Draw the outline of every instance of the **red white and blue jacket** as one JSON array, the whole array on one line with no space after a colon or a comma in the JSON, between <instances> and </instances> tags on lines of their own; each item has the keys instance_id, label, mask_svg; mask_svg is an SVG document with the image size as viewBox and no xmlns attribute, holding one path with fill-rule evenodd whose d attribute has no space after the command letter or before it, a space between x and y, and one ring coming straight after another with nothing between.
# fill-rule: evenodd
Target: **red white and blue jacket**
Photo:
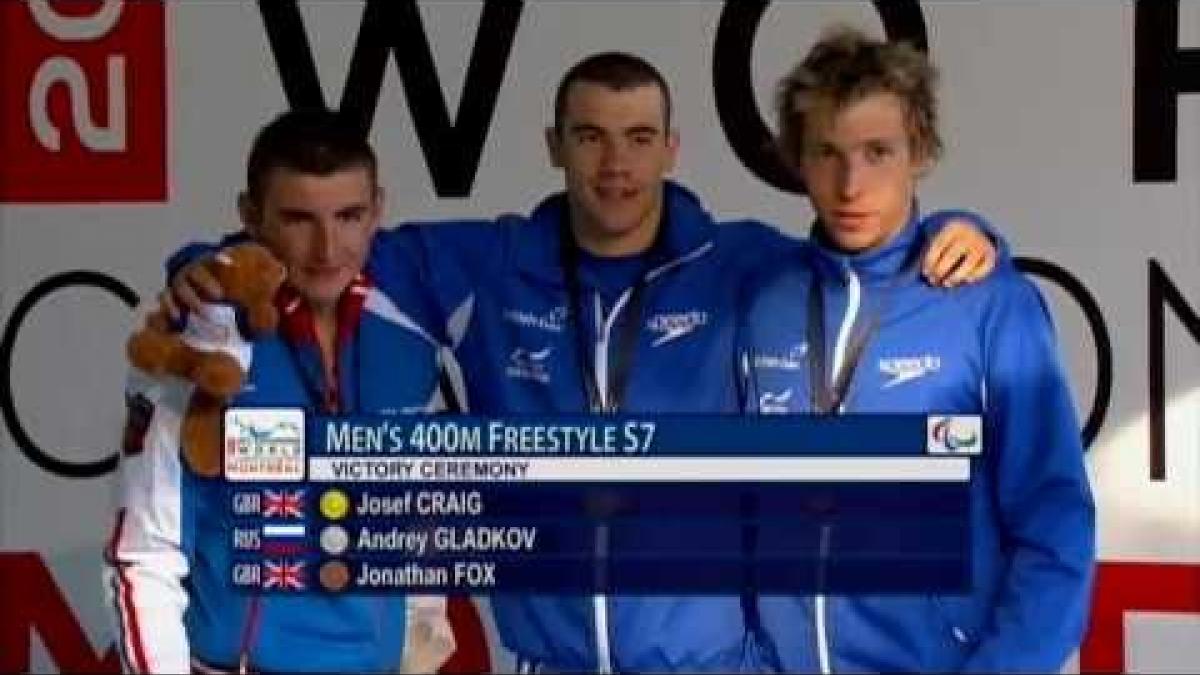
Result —
<instances>
[{"instance_id":1,"label":"red white and blue jacket","mask_svg":"<svg viewBox=\"0 0 1200 675\"><path fill-rule=\"evenodd\" d=\"M235 670L243 659L251 668L266 672L338 671L345 672L396 672L402 660L408 607L404 596L257 595L235 589L231 582L231 509L225 480L195 475L180 458L179 429L193 386L176 378L153 378L134 370L125 393L131 407L120 465L120 486L116 524L106 551L106 585L125 667L132 672L189 672L193 667ZM407 413L427 411L436 389L436 346L362 275L345 291L338 308L336 385L326 382L309 309L287 286L276 297L282 318L278 333L248 343L238 335L233 308L216 306L209 313L209 330L185 331L191 341L202 335L226 335L223 344L196 344L236 355L249 372L244 386L230 405L303 407L313 412ZM308 570L306 584L314 583L316 570Z\"/></svg>"}]
</instances>

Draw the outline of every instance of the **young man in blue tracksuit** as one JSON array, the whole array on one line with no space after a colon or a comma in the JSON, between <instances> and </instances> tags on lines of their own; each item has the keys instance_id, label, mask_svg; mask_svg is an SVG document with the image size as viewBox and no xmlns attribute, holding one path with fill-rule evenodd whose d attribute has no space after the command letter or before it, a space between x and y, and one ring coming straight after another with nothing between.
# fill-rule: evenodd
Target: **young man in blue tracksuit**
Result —
<instances>
[{"instance_id":1,"label":"young man in blue tracksuit","mask_svg":"<svg viewBox=\"0 0 1200 675\"><path fill-rule=\"evenodd\" d=\"M116 525L106 553L108 589L124 665L131 672L398 672L404 655L407 605L404 596L342 596L259 594L236 590L229 581L232 567L230 485L222 478L199 475L181 457L181 424L192 384L134 372L127 395L132 407L120 469L121 487ZM232 406L301 407L312 413L398 413L426 411L436 387L436 346L408 321L362 270L380 216L382 194L377 186L375 156L367 143L329 112L285 113L261 131L248 157L248 188L239 203L248 231L285 264L288 279L275 299L281 320L278 333L250 342L238 337L231 309L209 306L188 317L184 338L198 348L215 348L237 355L249 373ZM276 582L309 590L317 583L317 570L291 567ZM270 508L304 510L304 504L292 497ZM204 336L231 335L226 343L202 343ZM448 625L431 626L446 633ZM279 562L294 565L285 555Z\"/></svg>"},{"instance_id":2,"label":"young man in blue tracksuit","mask_svg":"<svg viewBox=\"0 0 1200 675\"><path fill-rule=\"evenodd\" d=\"M381 233L367 265L381 287L443 345L463 378L462 404L473 414L607 412L737 412L737 373L732 364L734 303L741 280L766 258L802 245L767 226L751 222L717 224L690 191L664 178L673 168L679 141L670 126L670 97L661 75L644 60L625 54L600 54L584 60L565 75L555 98L555 125L546 131L552 163L564 170L567 191L547 198L528 217L512 215L490 220L409 225ZM504 645L517 654L518 668L575 671L726 671L756 667L739 597L530 595L494 596L492 604ZM949 284L972 278L991 247L973 227L948 227L928 265L942 277L960 257L970 258L946 278ZM612 528L602 533L607 551L635 550L651 531ZM193 286L208 286L198 265L177 276L174 289L184 303L195 297Z\"/></svg>"},{"instance_id":3,"label":"young man in blue tracksuit","mask_svg":"<svg viewBox=\"0 0 1200 675\"><path fill-rule=\"evenodd\" d=\"M1050 316L1035 286L1009 265L979 284L951 290L930 287L915 274L914 263L928 238L926 220L916 209L915 185L939 154L932 67L921 53L906 45L875 42L850 29L832 30L780 85L778 101L782 151L803 176L818 216L812 247L794 252L753 283L739 325L747 409L761 413L956 413L984 415L983 455L971 459L971 592L961 596L873 595L759 598L767 651L783 671L1057 671L1080 642L1088 608L1094 559L1094 513L1074 406L1059 360Z\"/></svg>"}]
</instances>

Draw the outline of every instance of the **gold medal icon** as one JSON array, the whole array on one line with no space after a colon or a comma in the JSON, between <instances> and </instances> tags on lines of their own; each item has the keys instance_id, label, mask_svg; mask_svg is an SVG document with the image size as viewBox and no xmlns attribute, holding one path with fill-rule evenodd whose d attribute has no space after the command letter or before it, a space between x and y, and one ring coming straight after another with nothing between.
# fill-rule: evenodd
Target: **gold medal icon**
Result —
<instances>
[{"instance_id":1,"label":"gold medal icon","mask_svg":"<svg viewBox=\"0 0 1200 675\"><path fill-rule=\"evenodd\" d=\"M338 520L346 516L350 507L349 499L343 491L336 489L332 489L325 492L320 499L320 509L323 516L330 520Z\"/></svg>"}]
</instances>

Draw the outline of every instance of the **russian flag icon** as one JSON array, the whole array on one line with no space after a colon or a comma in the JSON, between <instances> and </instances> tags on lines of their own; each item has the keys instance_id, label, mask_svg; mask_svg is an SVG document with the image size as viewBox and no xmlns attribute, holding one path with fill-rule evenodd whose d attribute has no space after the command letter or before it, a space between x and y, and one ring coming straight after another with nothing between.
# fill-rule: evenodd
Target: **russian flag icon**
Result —
<instances>
[{"instance_id":1,"label":"russian flag icon","mask_svg":"<svg viewBox=\"0 0 1200 675\"><path fill-rule=\"evenodd\" d=\"M262 526L263 544L262 550L267 555L296 555L305 551L306 526L302 524L286 523L267 523Z\"/></svg>"}]
</instances>

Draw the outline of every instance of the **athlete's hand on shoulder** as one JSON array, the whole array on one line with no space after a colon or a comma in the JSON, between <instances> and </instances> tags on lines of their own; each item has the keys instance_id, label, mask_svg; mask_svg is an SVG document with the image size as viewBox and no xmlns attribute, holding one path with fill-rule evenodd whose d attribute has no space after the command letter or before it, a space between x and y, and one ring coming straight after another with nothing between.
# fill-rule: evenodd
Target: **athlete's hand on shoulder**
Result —
<instances>
[{"instance_id":1,"label":"athlete's hand on shoulder","mask_svg":"<svg viewBox=\"0 0 1200 675\"><path fill-rule=\"evenodd\" d=\"M969 220L957 217L950 220L931 242L922 262L922 273L930 283L941 287L950 288L967 283L975 283L985 278L994 270L997 257L996 247L988 235Z\"/></svg>"}]
</instances>

